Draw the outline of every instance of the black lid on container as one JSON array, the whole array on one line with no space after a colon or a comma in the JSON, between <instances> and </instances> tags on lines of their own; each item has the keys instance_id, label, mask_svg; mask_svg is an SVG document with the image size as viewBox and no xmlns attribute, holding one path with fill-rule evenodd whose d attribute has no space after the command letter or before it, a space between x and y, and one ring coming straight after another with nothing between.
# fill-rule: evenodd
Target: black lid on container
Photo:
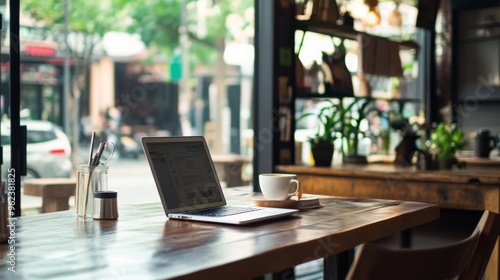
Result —
<instances>
[{"instance_id":1,"label":"black lid on container","mask_svg":"<svg viewBox=\"0 0 500 280\"><path fill-rule=\"evenodd\" d=\"M117 198L117 192L115 191L96 191L94 194L94 198Z\"/></svg>"}]
</instances>

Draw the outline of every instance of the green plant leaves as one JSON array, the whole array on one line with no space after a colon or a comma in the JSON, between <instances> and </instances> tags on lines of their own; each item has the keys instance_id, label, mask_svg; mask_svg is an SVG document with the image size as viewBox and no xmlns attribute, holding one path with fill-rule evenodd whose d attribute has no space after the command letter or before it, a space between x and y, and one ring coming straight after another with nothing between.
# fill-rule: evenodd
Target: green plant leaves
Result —
<instances>
[{"instance_id":1,"label":"green plant leaves","mask_svg":"<svg viewBox=\"0 0 500 280\"><path fill-rule=\"evenodd\" d=\"M339 125L339 114L338 105L334 104L332 101L328 100L328 104L321 108L317 113L315 112L306 113L300 116L297 121L309 116L313 116L317 118L318 121L316 129L317 132L314 136L309 138L309 142L314 145L320 142L328 142L333 143L337 138L337 133Z\"/></svg>"},{"instance_id":2,"label":"green plant leaves","mask_svg":"<svg viewBox=\"0 0 500 280\"><path fill-rule=\"evenodd\" d=\"M457 151L462 150L465 146L465 136L463 132L455 123L449 124L442 122L431 132L431 149L433 153L437 154L438 159L444 159L449 157L453 157Z\"/></svg>"},{"instance_id":3,"label":"green plant leaves","mask_svg":"<svg viewBox=\"0 0 500 280\"><path fill-rule=\"evenodd\" d=\"M353 101L344 107L344 102L342 99L339 104L341 113L342 125L340 132L345 141L343 141L344 148L344 152L350 155L358 155L358 146L360 138L364 136L365 134L360 128L362 121L366 119L373 112L379 113L374 106L371 99L365 99L355 98Z\"/></svg>"},{"instance_id":4,"label":"green plant leaves","mask_svg":"<svg viewBox=\"0 0 500 280\"><path fill-rule=\"evenodd\" d=\"M344 99L340 99L338 105L328 99L328 104L324 106L317 112L306 113L300 116L297 120L298 121L306 117L313 116L318 119L318 124L316 128L316 134L308 140L313 146L322 141L327 142L333 142L339 137L343 138L342 145L346 145L344 151L349 154L358 155L357 149L360 139L365 133L360 128L362 123L371 113L375 112L379 113L377 109L374 107L371 99L361 98L355 98L351 101L346 102Z\"/></svg>"}]
</instances>

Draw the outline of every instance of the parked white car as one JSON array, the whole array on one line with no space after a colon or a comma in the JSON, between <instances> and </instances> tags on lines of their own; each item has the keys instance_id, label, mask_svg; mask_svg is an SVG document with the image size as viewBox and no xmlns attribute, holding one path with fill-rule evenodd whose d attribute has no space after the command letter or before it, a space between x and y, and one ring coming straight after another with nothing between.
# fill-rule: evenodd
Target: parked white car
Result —
<instances>
[{"instance_id":1,"label":"parked white car","mask_svg":"<svg viewBox=\"0 0 500 280\"><path fill-rule=\"evenodd\" d=\"M27 173L26 178L66 177L70 177L73 167L70 159L71 151L71 145L69 140L65 133L56 125L48 121L26 120L21 120L21 125L27 125ZM10 121L2 121L1 128L1 142L4 152L2 171L5 175L11 165Z\"/></svg>"}]
</instances>

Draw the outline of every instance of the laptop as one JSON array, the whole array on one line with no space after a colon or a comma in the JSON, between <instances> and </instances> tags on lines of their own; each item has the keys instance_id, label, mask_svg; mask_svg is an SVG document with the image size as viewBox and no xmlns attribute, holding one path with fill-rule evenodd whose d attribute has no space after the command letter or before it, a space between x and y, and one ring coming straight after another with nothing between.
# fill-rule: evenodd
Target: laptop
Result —
<instances>
[{"instance_id":1,"label":"laptop","mask_svg":"<svg viewBox=\"0 0 500 280\"><path fill-rule=\"evenodd\" d=\"M247 224L291 215L299 211L295 209L269 208L253 206L233 205L227 205L226 200L204 137L200 136L183 136L181 137L145 137L141 138L142 145L147 158L167 217L176 219L233 224Z\"/></svg>"}]
</instances>

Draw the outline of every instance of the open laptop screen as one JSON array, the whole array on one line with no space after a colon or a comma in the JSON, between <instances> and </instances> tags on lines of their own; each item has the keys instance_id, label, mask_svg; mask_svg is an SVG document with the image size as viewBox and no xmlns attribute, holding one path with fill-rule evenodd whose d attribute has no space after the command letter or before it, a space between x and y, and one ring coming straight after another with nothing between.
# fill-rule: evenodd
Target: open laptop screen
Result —
<instances>
[{"instance_id":1,"label":"open laptop screen","mask_svg":"<svg viewBox=\"0 0 500 280\"><path fill-rule=\"evenodd\" d=\"M183 211L191 209L202 209L209 206L225 204L221 189L214 169L212 163L205 145L202 141L187 141L181 142L173 141L150 143L145 143L146 147L146 153L149 153L150 164L161 196L168 209L168 210Z\"/></svg>"}]
</instances>

